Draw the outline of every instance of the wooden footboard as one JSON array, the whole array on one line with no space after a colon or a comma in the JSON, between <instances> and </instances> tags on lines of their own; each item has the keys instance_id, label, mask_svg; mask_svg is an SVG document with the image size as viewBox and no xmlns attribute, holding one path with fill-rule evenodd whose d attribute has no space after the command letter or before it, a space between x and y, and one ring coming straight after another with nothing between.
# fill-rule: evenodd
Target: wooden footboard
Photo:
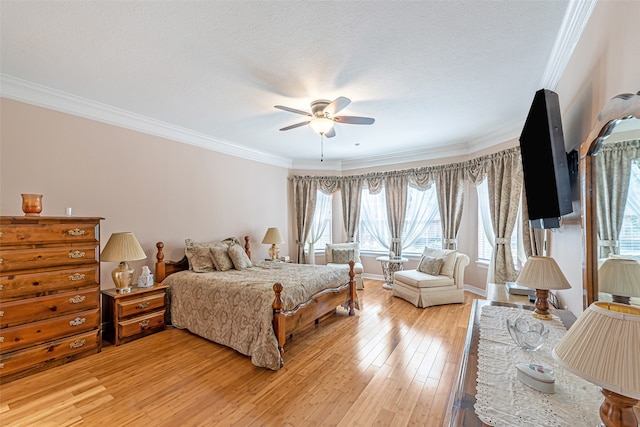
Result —
<instances>
[{"instance_id":1,"label":"wooden footboard","mask_svg":"<svg viewBox=\"0 0 640 427\"><path fill-rule=\"evenodd\" d=\"M290 311L283 311L283 302L281 299L281 294L283 287L280 283L276 283L272 286L275 293L275 298L273 304L273 326L274 332L278 341L278 346L280 353L280 364L283 365L284 361L283 355L286 338L290 336L295 332L303 329L314 323L318 319L327 314L335 310L337 306L348 303L350 316L355 315L356 287L354 276L354 261L350 261L349 282L340 286L324 290L312 296L309 300Z\"/></svg>"},{"instance_id":2,"label":"wooden footboard","mask_svg":"<svg viewBox=\"0 0 640 427\"><path fill-rule=\"evenodd\" d=\"M324 290L314 295L307 301L290 311L284 311L281 296L283 288L281 283L274 283L273 318L272 322L275 335L277 339L280 356L280 367L284 362L283 355L286 339L294 333L309 326L325 315L332 312L340 305L348 304L350 316L355 314L356 290L354 267L355 263L352 260L349 264L349 281L336 287ZM155 271L155 280L160 283L167 277L172 274L189 268L188 261L185 254L179 261L165 261L163 241L156 244L157 249ZM245 236L245 250L250 259L249 236Z\"/></svg>"}]
</instances>

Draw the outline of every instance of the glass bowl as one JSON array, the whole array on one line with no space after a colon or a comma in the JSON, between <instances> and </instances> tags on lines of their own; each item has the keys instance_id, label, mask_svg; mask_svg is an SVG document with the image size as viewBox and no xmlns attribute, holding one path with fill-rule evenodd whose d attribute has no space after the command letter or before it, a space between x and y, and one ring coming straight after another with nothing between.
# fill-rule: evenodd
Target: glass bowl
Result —
<instances>
[{"instance_id":1,"label":"glass bowl","mask_svg":"<svg viewBox=\"0 0 640 427\"><path fill-rule=\"evenodd\" d=\"M511 337L519 347L527 351L537 351L546 341L550 332L544 325L544 324L529 317L520 316L514 320L508 319L506 320L507 328Z\"/></svg>"}]
</instances>

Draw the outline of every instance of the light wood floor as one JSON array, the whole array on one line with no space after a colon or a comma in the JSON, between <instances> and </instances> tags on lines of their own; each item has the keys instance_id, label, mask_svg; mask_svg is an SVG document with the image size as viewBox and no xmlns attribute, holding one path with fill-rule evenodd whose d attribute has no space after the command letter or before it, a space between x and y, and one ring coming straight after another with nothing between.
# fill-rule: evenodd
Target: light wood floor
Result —
<instances>
[{"instance_id":1,"label":"light wood floor","mask_svg":"<svg viewBox=\"0 0 640 427\"><path fill-rule=\"evenodd\" d=\"M466 295L465 303L418 309L381 288L381 282L365 279L365 291L358 291L363 308L353 318L342 312L290 340L285 347L285 367L276 372L253 366L248 358L232 350L197 337L184 330L172 329L117 347L105 346L101 353L3 385L0 389L0 425L5 426L21 425L25 426L108 425L146 426L234 425L299 426L329 425L440 426L446 421L449 394L454 388L464 345L472 295Z\"/></svg>"}]
</instances>

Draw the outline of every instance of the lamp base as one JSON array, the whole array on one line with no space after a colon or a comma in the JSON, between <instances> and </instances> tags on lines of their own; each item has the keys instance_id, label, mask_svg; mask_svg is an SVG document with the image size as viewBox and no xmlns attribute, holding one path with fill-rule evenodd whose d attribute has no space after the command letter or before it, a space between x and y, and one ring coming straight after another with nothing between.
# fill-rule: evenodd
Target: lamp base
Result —
<instances>
[{"instance_id":1,"label":"lamp base","mask_svg":"<svg viewBox=\"0 0 640 427\"><path fill-rule=\"evenodd\" d=\"M536 318L542 320L551 320L552 316L549 312L548 298L549 294L549 289L536 289L536 296L535 309L532 315Z\"/></svg>"},{"instance_id":2,"label":"lamp base","mask_svg":"<svg viewBox=\"0 0 640 427\"><path fill-rule=\"evenodd\" d=\"M606 389L602 389L601 392L604 395L605 399L600 408L600 417L604 426L609 427L638 427L638 420L635 415L633 407L638 403L637 399L624 396Z\"/></svg>"},{"instance_id":3,"label":"lamp base","mask_svg":"<svg viewBox=\"0 0 640 427\"><path fill-rule=\"evenodd\" d=\"M112 271L112 278L114 282L116 289L116 293L131 293L131 288L132 278L135 271L134 269L130 268L127 262L123 260L117 268Z\"/></svg>"},{"instance_id":4,"label":"lamp base","mask_svg":"<svg viewBox=\"0 0 640 427\"><path fill-rule=\"evenodd\" d=\"M279 257L279 251L278 247L274 244L271 244L273 245L269 248L268 253L272 261L274 261L278 259Z\"/></svg>"}]
</instances>

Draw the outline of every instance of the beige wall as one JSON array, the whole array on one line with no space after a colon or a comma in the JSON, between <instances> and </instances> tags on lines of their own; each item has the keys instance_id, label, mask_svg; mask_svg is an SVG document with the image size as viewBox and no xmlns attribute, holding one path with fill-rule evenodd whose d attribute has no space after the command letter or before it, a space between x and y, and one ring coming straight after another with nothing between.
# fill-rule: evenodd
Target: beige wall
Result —
<instances>
[{"instance_id":1,"label":"beige wall","mask_svg":"<svg viewBox=\"0 0 640 427\"><path fill-rule=\"evenodd\" d=\"M147 255L147 260L131 264L139 271L144 263L153 269L156 241L165 241L167 259L176 259L182 256L185 238L204 240L251 236L253 260L267 257L267 246L260 243L268 226L277 226L286 234L291 221L287 208L287 169L242 159L98 122L2 98L1 102L0 177L0 214L5 215L22 215L20 193L43 193L43 215L64 215L66 207L73 207L73 215L105 217L101 227L102 247L113 232L130 231L135 233ZM102 263L102 288L112 287L110 273L116 263ZM279 245L282 255L290 254L289 245Z\"/></svg>"},{"instance_id":2,"label":"beige wall","mask_svg":"<svg viewBox=\"0 0 640 427\"><path fill-rule=\"evenodd\" d=\"M638 92L640 88L640 55L638 55L638 31L637 21L640 14L640 1L599 1L568 64L556 89L559 96L563 118L563 128L567 150L577 148L587 137L596 120L598 113L608 100L621 93ZM582 310L583 299L582 292L582 262L583 250L576 250L583 247L582 228L577 224L569 224L552 234L552 255L556 259L572 286L571 290L559 292L563 304L576 314Z\"/></svg>"}]
</instances>

